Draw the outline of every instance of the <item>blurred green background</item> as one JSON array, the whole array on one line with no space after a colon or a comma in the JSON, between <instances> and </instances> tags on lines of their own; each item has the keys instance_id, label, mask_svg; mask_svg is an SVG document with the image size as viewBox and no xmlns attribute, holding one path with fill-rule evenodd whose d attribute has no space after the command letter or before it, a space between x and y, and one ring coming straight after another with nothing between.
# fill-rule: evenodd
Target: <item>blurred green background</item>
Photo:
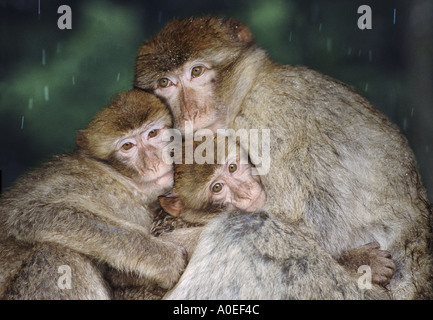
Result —
<instances>
[{"instance_id":1,"label":"blurred green background","mask_svg":"<svg viewBox=\"0 0 433 320\"><path fill-rule=\"evenodd\" d=\"M433 194L433 0L390 0L370 1L330 0L283 0L261 1L257 0L191 1L170 0L128 1L98 1L0 0L0 165L3 189L9 186L21 173L47 159L50 155L75 149L76 130L85 126L97 110L108 103L115 94L132 86L135 55L139 46L157 32L172 18L208 14L237 18L249 26L259 44L265 48L273 59L281 63L304 65L352 85L399 126L408 139L417 157L420 170L432 201ZM357 28L358 6L368 4L373 12L373 29L361 31ZM72 30L58 30L58 7L65 4L72 8Z\"/></svg>"}]
</instances>

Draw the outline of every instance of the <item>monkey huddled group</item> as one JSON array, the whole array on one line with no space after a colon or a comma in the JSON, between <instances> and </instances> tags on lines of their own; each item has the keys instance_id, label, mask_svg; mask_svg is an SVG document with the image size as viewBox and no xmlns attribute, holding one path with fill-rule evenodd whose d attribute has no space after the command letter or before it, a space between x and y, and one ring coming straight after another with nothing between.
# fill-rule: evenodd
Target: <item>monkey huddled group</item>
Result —
<instances>
[{"instance_id":1,"label":"monkey huddled group","mask_svg":"<svg viewBox=\"0 0 433 320\"><path fill-rule=\"evenodd\" d=\"M96 115L87 128L78 132L76 152L56 156L41 167L21 177L0 200L0 298L6 299L431 299L433 292L432 282L431 219L429 203L417 169L415 158L406 140L395 125L350 87L307 68L276 64L256 43L248 28L237 20L211 17L199 17L172 21L140 48L136 59L134 88L119 95ZM236 150L249 148L236 141L228 148L230 137L224 138L225 156L214 164L184 163L170 164L163 160L168 141L162 138L165 131L174 127L184 134L186 121L192 122L195 130L246 129L271 130L269 173L259 176L251 173L258 162L251 153L249 163L241 163ZM151 232L155 213L160 208L192 225L156 236ZM371 273L371 287L360 286L358 269L366 265ZM60 282L60 266L67 266L71 272L66 288Z\"/></svg>"}]
</instances>

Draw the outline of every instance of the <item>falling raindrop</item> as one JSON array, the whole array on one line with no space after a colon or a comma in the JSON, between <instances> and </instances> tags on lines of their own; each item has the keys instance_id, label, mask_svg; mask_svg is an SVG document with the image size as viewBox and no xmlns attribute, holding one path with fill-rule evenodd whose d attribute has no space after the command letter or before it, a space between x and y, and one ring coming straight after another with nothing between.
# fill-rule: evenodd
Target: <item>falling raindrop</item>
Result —
<instances>
[{"instance_id":1,"label":"falling raindrop","mask_svg":"<svg viewBox=\"0 0 433 320\"><path fill-rule=\"evenodd\" d=\"M33 106L33 98L29 98L28 105L28 109L31 110L32 110Z\"/></svg>"},{"instance_id":2,"label":"falling raindrop","mask_svg":"<svg viewBox=\"0 0 433 320\"><path fill-rule=\"evenodd\" d=\"M61 49L60 42L57 43L56 54L60 54L61 53Z\"/></svg>"},{"instance_id":3,"label":"falling raindrop","mask_svg":"<svg viewBox=\"0 0 433 320\"><path fill-rule=\"evenodd\" d=\"M396 20L396 8L394 8L393 24L395 24Z\"/></svg>"},{"instance_id":4,"label":"falling raindrop","mask_svg":"<svg viewBox=\"0 0 433 320\"><path fill-rule=\"evenodd\" d=\"M75 85L75 78L76 77L72 76L72 85Z\"/></svg>"},{"instance_id":5,"label":"falling raindrop","mask_svg":"<svg viewBox=\"0 0 433 320\"><path fill-rule=\"evenodd\" d=\"M352 52L352 48L350 46L348 49L348 55L350 56Z\"/></svg>"},{"instance_id":6,"label":"falling raindrop","mask_svg":"<svg viewBox=\"0 0 433 320\"><path fill-rule=\"evenodd\" d=\"M411 117L413 117L414 111L414 107L412 107L411 110Z\"/></svg>"},{"instance_id":7,"label":"falling raindrop","mask_svg":"<svg viewBox=\"0 0 433 320\"><path fill-rule=\"evenodd\" d=\"M49 88L48 86L44 86L44 95L45 101L49 101Z\"/></svg>"},{"instance_id":8,"label":"falling raindrop","mask_svg":"<svg viewBox=\"0 0 433 320\"><path fill-rule=\"evenodd\" d=\"M40 19L40 11L41 13L40 8L40 0L38 0L38 19Z\"/></svg>"},{"instance_id":9,"label":"falling raindrop","mask_svg":"<svg viewBox=\"0 0 433 320\"><path fill-rule=\"evenodd\" d=\"M117 76L117 81L121 80L120 79L120 73L118 73Z\"/></svg>"},{"instance_id":10,"label":"falling raindrop","mask_svg":"<svg viewBox=\"0 0 433 320\"><path fill-rule=\"evenodd\" d=\"M362 53L361 48L358 52L358 57L362 56L361 55L361 51Z\"/></svg>"},{"instance_id":11,"label":"falling raindrop","mask_svg":"<svg viewBox=\"0 0 433 320\"><path fill-rule=\"evenodd\" d=\"M372 62L372 50L369 50L369 62Z\"/></svg>"},{"instance_id":12,"label":"falling raindrop","mask_svg":"<svg viewBox=\"0 0 433 320\"><path fill-rule=\"evenodd\" d=\"M42 49L42 65L45 65L46 63L46 53L45 49Z\"/></svg>"},{"instance_id":13,"label":"falling raindrop","mask_svg":"<svg viewBox=\"0 0 433 320\"><path fill-rule=\"evenodd\" d=\"M24 116L22 116L21 123L21 129L23 129L24 123Z\"/></svg>"},{"instance_id":14,"label":"falling raindrop","mask_svg":"<svg viewBox=\"0 0 433 320\"><path fill-rule=\"evenodd\" d=\"M368 90L369 85L367 81L365 85L364 91L367 92Z\"/></svg>"},{"instance_id":15,"label":"falling raindrop","mask_svg":"<svg viewBox=\"0 0 433 320\"><path fill-rule=\"evenodd\" d=\"M322 24L320 22L319 27L319 32L323 31L322 30Z\"/></svg>"},{"instance_id":16,"label":"falling raindrop","mask_svg":"<svg viewBox=\"0 0 433 320\"><path fill-rule=\"evenodd\" d=\"M326 44L326 45L328 52L331 52L332 50L332 40L329 38L328 37Z\"/></svg>"},{"instance_id":17,"label":"falling raindrop","mask_svg":"<svg viewBox=\"0 0 433 320\"><path fill-rule=\"evenodd\" d=\"M426 145L425 150L426 153L430 152L429 151L429 145Z\"/></svg>"}]
</instances>

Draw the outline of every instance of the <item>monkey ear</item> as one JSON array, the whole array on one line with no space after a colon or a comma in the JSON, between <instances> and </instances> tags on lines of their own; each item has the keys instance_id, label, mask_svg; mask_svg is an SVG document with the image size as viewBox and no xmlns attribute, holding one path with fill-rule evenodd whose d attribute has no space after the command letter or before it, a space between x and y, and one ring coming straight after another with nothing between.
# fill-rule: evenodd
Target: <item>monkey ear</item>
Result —
<instances>
[{"instance_id":1,"label":"monkey ear","mask_svg":"<svg viewBox=\"0 0 433 320\"><path fill-rule=\"evenodd\" d=\"M87 137L86 130L80 130L77 132L77 136L76 143L78 146L79 147L83 149L87 149L88 147L88 141Z\"/></svg>"},{"instance_id":2,"label":"monkey ear","mask_svg":"<svg viewBox=\"0 0 433 320\"><path fill-rule=\"evenodd\" d=\"M181 214L184 208L184 205L182 201L178 196L177 190L173 189L173 190L168 192L164 195L158 196L158 199L162 208L168 213L173 216L177 217Z\"/></svg>"},{"instance_id":3,"label":"monkey ear","mask_svg":"<svg viewBox=\"0 0 433 320\"><path fill-rule=\"evenodd\" d=\"M235 33L240 41L246 45L248 45L254 42L254 38L249 28L240 22L232 18L231 18L226 21L226 25Z\"/></svg>"}]
</instances>

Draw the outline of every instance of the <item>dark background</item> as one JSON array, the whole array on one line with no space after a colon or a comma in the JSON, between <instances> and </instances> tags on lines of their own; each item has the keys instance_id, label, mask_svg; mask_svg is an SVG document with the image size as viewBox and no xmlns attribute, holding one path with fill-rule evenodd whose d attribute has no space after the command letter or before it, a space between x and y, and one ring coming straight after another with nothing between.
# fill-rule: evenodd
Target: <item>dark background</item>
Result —
<instances>
[{"instance_id":1,"label":"dark background","mask_svg":"<svg viewBox=\"0 0 433 320\"><path fill-rule=\"evenodd\" d=\"M265 48L273 59L281 63L304 65L345 82L354 87L399 126L408 139L417 157L421 174L432 201L433 193L433 1L427 0L329 1L311 0L284 0L262 1L258 0L192 1L168 0L130 1L98 1L0 0L0 166L3 188L10 186L19 174L47 159L51 154L74 150L76 131L86 126L91 117L117 93L132 87L134 60L138 47L174 17L209 14L237 18L249 26L259 44ZM373 29L361 31L357 28L358 7L365 4L372 8ZM57 26L59 15L56 10L63 3L72 8L72 30L59 30Z\"/></svg>"}]
</instances>

